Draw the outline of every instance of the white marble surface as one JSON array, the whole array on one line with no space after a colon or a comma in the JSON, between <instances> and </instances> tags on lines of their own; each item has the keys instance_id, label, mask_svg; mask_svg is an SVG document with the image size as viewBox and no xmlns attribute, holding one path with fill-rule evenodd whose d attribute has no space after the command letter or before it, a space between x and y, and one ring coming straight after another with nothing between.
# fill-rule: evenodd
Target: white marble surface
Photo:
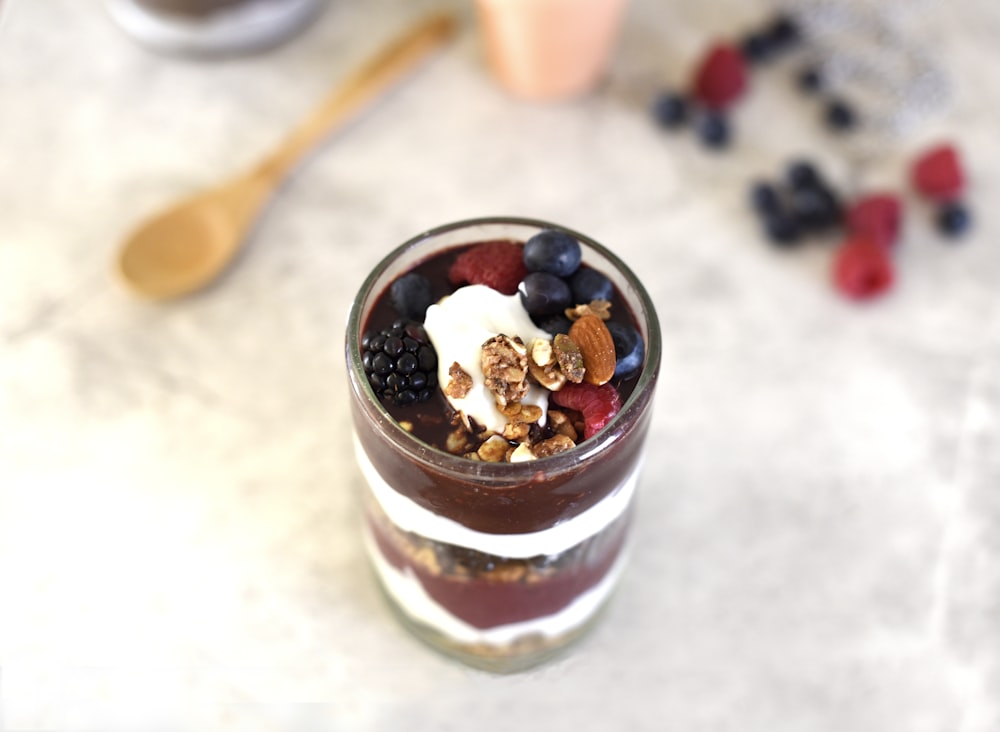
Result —
<instances>
[{"instance_id":1,"label":"white marble surface","mask_svg":"<svg viewBox=\"0 0 1000 732\"><path fill-rule=\"evenodd\" d=\"M994 732L1000 728L1000 284L998 50L1000 7L988 0L920 5L956 91L950 108L915 135L895 142L871 175L900 188L913 150L942 134L960 139L970 162L977 230L960 246L945 245L932 233L927 209L910 195L898 288L884 301L860 308L837 297L827 285L828 247L780 256L759 239L743 201L749 176L774 172L791 153L809 153L844 180L843 157L777 71L761 77L738 114L739 144L728 156L708 156L686 136L667 137L653 128L644 109L650 88L678 80L707 37L745 27L762 14L751 4L633 1L609 86L587 99L557 106L517 103L489 82L466 4L453 0L467 22L458 41L321 151L276 200L231 276L203 295L162 307L136 302L109 278L109 260L138 216L243 167L268 148L337 79L431 2L336 1L309 34L267 56L206 65L152 56L118 33L93 1L7 0L0 50L0 730L507 730L673 729L696 732ZM660 311L666 347L632 565L601 626L566 658L532 673L498 678L449 663L410 638L391 617L362 561L341 349L345 312L364 273L386 250L422 228L493 212L543 217L589 232L642 272Z\"/></svg>"}]
</instances>

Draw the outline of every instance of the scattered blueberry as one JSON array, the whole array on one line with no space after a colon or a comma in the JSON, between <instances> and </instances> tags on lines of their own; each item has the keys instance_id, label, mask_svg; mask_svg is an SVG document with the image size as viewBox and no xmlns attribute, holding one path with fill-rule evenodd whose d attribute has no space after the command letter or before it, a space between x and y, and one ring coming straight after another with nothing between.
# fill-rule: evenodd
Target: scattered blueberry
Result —
<instances>
[{"instance_id":1,"label":"scattered blueberry","mask_svg":"<svg viewBox=\"0 0 1000 732\"><path fill-rule=\"evenodd\" d=\"M960 202L954 201L946 204L939 210L936 223L940 232L948 237L956 238L967 232L971 225L971 214L967 207Z\"/></svg>"},{"instance_id":2,"label":"scattered blueberry","mask_svg":"<svg viewBox=\"0 0 1000 732\"><path fill-rule=\"evenodd\" d=\"M575 238L563 232L552 230L546 230L533 235L525 244L523 250L523 261L529 272L544 272L560 277L568 277L578 269L582 256L580 244Z\"/></svg>"},{"instance_id":3,"label":"scattered blueberry","mask_svg":"<svg viewBox=\"0 0 1000 732\"><path fill-rule=\"evenodd\" d=\"M588 303L594 300L612 300L614 289L610 279L598 271L588 268L581 268L570 278L569 283L574 304Z\"/></svg>"},{"instance_id":4,"label":"scattered blueberry","mask_svg":"<svg viewBox=\"0 0 1000 732\"><path fill-rule=\"evenodd\" d=\"M529 314L537 316L558 314L571 305L571 292L568 284L558 276L547 272L530 272L521 282L518 287L522 303L525 309Z\"/></svg>"},{"instance_id":5,"label":"scattered blueberry","mask_svg":"<svg viewBox=\"0 0 1000 732\"><path fill-rule=\"evenodd\" d=\"M780 196L775 186L765 181L758 181L752 185L750 192L750 201L753 209L759 213L764 215L777 213L781 207L781 201Z\"/></svg>"},{"instance_id":6,"label":"scattered blueberry","mask_svg":"<svg viewBox=\"0 0 1000 732\"><path fill-rule=\"evenodd\" d=\"M726 117L717 112L707 111L698 118L697 131L699 138L706 147L720 149L728 146L731 137L729 125Z\"/></svg>"},{"instance_id":7,"label":"scattered blueberry","mask_svg":"<svg viewBox=\"0 0 1000 732\"><path fill-rule=\"evenodd\" d=\"M801 242L801 231L795 217L787 213L782 212L767 217L764 222L764 226L767 237L776 245L784 247L793 246Z\"/></svg>"},{"instance_id":8,"label":"scattered blueberry","mask_svg":"<svg viewBox=\"0 0 1000 732\"><path fill-rule=\"evenodd\" d=\"M418 323L402 320L394 322L389 328L366 333L362 340L362 363L370 384L379 397L398 406L404 406L429 399L437 385L437 356L423 327Z\"/></svg>"},{"instance_id":9,"label":"scattered blueberry","mask_svg":"<svg viewBox=\"0 0 1000 732\"><path fill-rule=\"evenodd\" d=\"M856 115L852 107L844 101L840 99L832 99L828 101L824 110L824 118L827 126L836 131L844 132L853 128L857 122Z\"/></svg>"},{"instance_id":10,"label":"scattered blueberry","mask_svg":"<svg viewBox=\"0 0 1000 732\"><path fill-rule=\"evenodd\" d=\"M816 167L810 161L798 159L791 162L787 167L786 176L787 183L794 189L808 188L822 185L822 179Z\"/></svg>"},{"instance_id":11,"label":"scattered blueberry","mask_svg":"<svg viewBox=\"0 0 1000 732\"><path fill-rule=\"evenodd\" d=\"M839 202L831 191L823 186L806 186L791 190L789 198L789 208L801 230L808 232L820 232L838 224L841 218L841 208Z\"/></svg>"},{"instance_id":12,"label":"scattered blueberry","mask_svg":"<svg viewBox=\"0 0 1000 732\"><path fill-rule=\"evenodd\" d=\"M823 86L823 80L819 68L812 66L808 66L799 70L796 76L796 85L801 91L812 94L820 91Z\"/></svg>"},{"instance_id":13,"label":"scattered blueberry","mask_svg":"<svg viewBox=\"0 0 1000 732\"><path fill-rule=\"evenodd\" d=\"M789 49L798 43L801 39L801 33L798 25L791 16L784 14L779 14L769 25L766 32L767 38L774 49L779 51Z\"/></svg>"},{"instance_id":14,"label":"scattered blueberry","mask_svg":"<svg viewBox=\"0 0 1000 732\"><path fill-rule=\"evenodd\" d=\"M606 324L613 338L616 355L616 366L614 374L614 378L627 378L633 375L641 368L645 353L643 340L638 330L631 326L611 321Z\"/></svg>"},{"instance_id":15,"label":"scattered blueberry","mask_svg":"<svg viewBox=\"0 0 1000 732\"><path fill-rule=\"evenodd\" d=\"M390 299L393 307L402 317L423 322L428 307L432 302L432 289L429 280L425 277L419 274L411 272L395 280L390 287Z\"/></svg>"},{"instance_id":16,"label":"scattered blueberry","mask_svg":"<svg viewBox=\"0 0 1000 732\"><path fill-rule=\"evenodd\" d=\"M671 92L664 92L655 99L652 108L654 118L659 125L665 128L676 128L682 126L687 120L689 115L688 102L682 95Z\"/></svg>"},{"instance_id":17,"label":"scattered blueberry","mask_svg":"<svg viewBox=\"0 0 1000 732\"><path fill-rule=\"evenodd\" d=\"M758 32L753 32L744 37L740 45L741 50L745 58L751 63L760 63L769 59L772 55L774 49L767 34Z\"/></svg>"}]
</instances>

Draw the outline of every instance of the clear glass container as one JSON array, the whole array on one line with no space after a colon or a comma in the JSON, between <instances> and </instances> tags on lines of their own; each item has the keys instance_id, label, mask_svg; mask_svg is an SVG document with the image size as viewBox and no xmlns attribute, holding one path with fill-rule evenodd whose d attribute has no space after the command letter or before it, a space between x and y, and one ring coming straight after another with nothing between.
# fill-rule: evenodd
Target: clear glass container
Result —
<instances>
[{"instance_id":1,"label":"clear glass container","mask_svg":"<svg viewBox=\"0 0 1000 732\"><path fill-rule=\"evenodd\" d=\"M262 50L286 40L306 27L322 8L327 0L105 0L111 15L122 28L145 45L161 51L200 56L224 55Z\"/></svg>"},{"instance_id":2,"label":"clear glass container","mask_svg":"<svg viewBox=\"0 0 1000 732\"><path fill-rule=\"evenodd\" d=\"M633 500L643 456L661 350L658 322L650 298L634 274L608 249L580 234L546 222L514 218L491 218L457 222L420 234L390 253L365 280L349 314L346 348L357 459L366 483L363 499L366 543L370 561L392 608L421 640L468 664L497 672L517 671L538 664L566 647L592 624L609 597L625 565ZM617 288L645 342L645 361L619 413L598 433L565 452L521 463L479 462L428 446L398 423L374 393L363 366L361 343L371 312L394 279L437 254L471 243L501 239L523 242L542 229L559 229L572 235L581 243L584 263L606 274Z\"/></svg>"}]
</instances>

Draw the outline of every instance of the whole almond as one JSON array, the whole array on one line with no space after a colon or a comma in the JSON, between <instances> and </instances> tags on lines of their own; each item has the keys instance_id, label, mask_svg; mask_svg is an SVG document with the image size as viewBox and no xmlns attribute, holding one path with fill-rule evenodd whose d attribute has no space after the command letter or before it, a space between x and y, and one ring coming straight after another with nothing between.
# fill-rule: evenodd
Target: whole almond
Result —
<instances>
[{"instance_id":1,"label":"whole almond","mask_svg":"<svg viewBox=\"0 0 1000 732\"><path fill-rule=\"evenodd\" d=\"M571 327L568 335L580 348L585 370L584 381L597 385L605 384L613 377L616 364L616 356L613 338L605 323L597 315L587 314L575 321Z\"/></svg>"}]
</instances>

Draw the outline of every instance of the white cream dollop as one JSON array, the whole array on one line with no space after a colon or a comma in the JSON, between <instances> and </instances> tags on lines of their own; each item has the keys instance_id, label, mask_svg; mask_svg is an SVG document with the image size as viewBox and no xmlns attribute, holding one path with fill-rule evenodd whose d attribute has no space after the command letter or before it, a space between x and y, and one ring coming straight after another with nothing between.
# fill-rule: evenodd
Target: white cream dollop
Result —
<instances>
[{"instance_id":1,"label":"white cream dollop","mask_svg":"<svg viewBox=\"0 0 1000 732\"><path fill-rule=\"evenodd\" d=\"M492 432L501 433L508 419L498 410L493 394L487 389L481 362L481 348L486 341L500 334L511 337L518 336L527 345L535 338L550 339L550 335L535 325L523 307L518 294L507 296L485 285L471 285L460 288L427 309L424 326L437 353L440 385L443 389L450 382L449 369L456 361L472 379L473 387L464 398L446 397L453 408ZM547 416L547 390L536 384L530 384L527 396L521 401L539 406L544 412L539 424L544 424Z\"/></svg>"}]
</instances>

